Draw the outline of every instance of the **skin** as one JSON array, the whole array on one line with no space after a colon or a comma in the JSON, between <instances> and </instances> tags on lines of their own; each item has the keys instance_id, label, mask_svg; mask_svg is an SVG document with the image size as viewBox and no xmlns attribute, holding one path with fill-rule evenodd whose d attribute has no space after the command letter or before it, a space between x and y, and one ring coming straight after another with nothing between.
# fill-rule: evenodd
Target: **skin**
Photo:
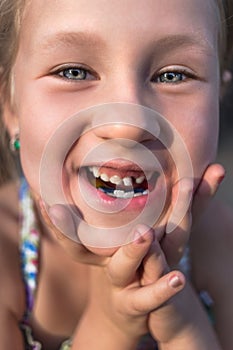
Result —
<instances>
[{"instance_id":1,"label":"skin","mask_svg":"<svg viewBox=\"0 0 233 350\"><path fill-rule=\"evenodd\" d=\"M196 190L205 169L215 156L218 130L218 109L219 81L217 43L217 26L212 1L177 0L176 8L170 11L172 0L156 1L147 1L147 7L143 2L126 1L68 1L46 1L36 0L28 4L23 19L18 54L13 68L14 92L14 108L5 107L5 120L11 136L18 127L20 131L22 167L31 187L35 199L39 201L39 167L45 144L62 122L82 109L99 103L118 102L141 104L156 110L167 118L178 131L185 143L192 160ZM40 284L31 321L35 334L48 348L55 349L61 341L73 332L80 319L88 298L87 291L91 282L96 288L100 279L106 287L114 285L109 300L116 300L119 306L123 300L116 291L136 286L125 282L125 277L117 266L116 259L97 257L82 247L63 237L54 228L42 207L42 213L38 211L43 231L41 253L43 257L40 275ZM127 138L153 149L159 142L153 138L149 138L142 130L125 125L113 125L111 130L107 127L93 129L81 136L68 155L65 167L68 188L73 190L72 165L79 167L90 146L95 147L105 140L114 137ZM158 242L160 261L154 261L150 251L153 233L150 234L140 245L136 263L127 265L131 245L116 252L128 267L131 277L139 289L144 280L145 294L151 281L147 278L150 264L144 265L145 273L142 280L138 279L137 269L147 255L156 277L152 282L155 291L157 281L166 292L164 300L159 300L161 305L185 286L183 276L179 274L180 282L178 288L169 288L168 264ZM177 174L166 149L162 149L160 155L165 164L167 185L169 190L165 210L161 222L165 226L175 201L174 191ZM71 82L61 76L62 66L81 64L88 68L87 80ZM179 235L175 235L178 244L173 246L174 262L178 258L188 238L190 225L190 210L181 224ZM79 200L79 193L75 189L73 195L75 203L88 222L104 223L106 218L94 212ZM196 305L196 300L188 286L181 298L194 300L195 324L199 324L192 338L193 343L202 326L208 328L206 318ZM131 329L122 334L120 327L121 319L115 318L114 336L122 340L122 349L134 349L138 337L127 344ZM152 313L151 324L152 334L163 342L161 349L173 348L175 336L171 331L166 339L163 332L153 333L156 325L156 314ZM7 234L11 220L7 224L2 236L10 244L9 252L13 252L18 243L18 228L17 209L11 230L14 243L10 242ZM88 309L78 331L75 345L85 348L81 331L99 308L95 302L92 308ZM140 334L139 329L147 330L147 313L159 306L150 303L140 314L132 334ZM174 71L174 65L179 72L185 70L180 83L161 83L157 80L162 73ZM12 306L14 296L9 298L10 309L17 320L21 319L24 307L23 289L22 282L16 289L20 294L20 305ZM181 308L183 317L177 328L178 344L184 347L187 334L183 321L191 317ZM223 170L217 167L205 181L214 192ZM168 259L174 238L166 237L162 231L158 237ZM169 324L167 315L175 314L179 300L157 314L163 319L165 327ZM208 329L206 340L193 346L205 346L209 341L218 350L214 337ZM87 262L106 267L97 275L94 267L83 266L80 262ZM20 344L20 335L14 322L9 321L17 336L14 344ZM182 45L177 37L186 33L188 40ZM170 35L176 34L177 45L171 45ZM77 261L72 260L59 245L64 246ZM104 315L106 330L112 315ZM131 15L130 20L121 14L127 11ZM17 271L16 281L21 280L18 266ZM61 267L70 274L61 274ZM54 277L54 283L50 280L51 270ZM106 271L112 278L106 280ZM7 256L2 265L9 263ZM129 309L130 318L135 310ZM112 255L113 251L105 253L101 255ZM6 348L11 346L4 339ZM58 243L52 232L59 237ZM58 266L57 261L62 261L62 266ZM16 189L12 188L12 199ZM103 311L106 306L102 299ZM12 285L9 280L9 290ZM3 270L3 277L7 277Z\"/></svg>"},{"instance_id":2,"label":"skin","mask_svg":"<svg viewBox=\"0 0 233 350\"><path fill-rule=\"evenodd\" d=\"M233 307L230 295L233 289L233 283L229 280L229 276L232 265L232 256L231 249L226 248L231 247L233 243L232 232L233 225L232 214L232 207L225 206L222 202L214 200L209 207L205 214L194 228L191 236L191 240L193 268L193 282L198 290L205 290L209 292L214 302L215 327L222 345L223 349L231 349L233 342L233 338L230 330L230 326L233 312ZM215 219L212 217L218 213L218 217ZM221 276L219 281L217 276ZM211 250L209 248L211 241Z\"/></svg>"},{"instance_id":3,"label":"skin","mask_svg":"<svg viewBox=\"0 0 233 350\"><path fill-rule=\"evenodd\" d=\"M54 9L53 2L33 2L27 6L22 24L18 55L12 71L15 89L14 118L6 118L14 121L13 129L19 126L21 145L21 160L24 172L37 198L40 192L39 183L40 162L46 143L62 122L79 111L94 105L112 102L121 102L139 104L155 110L165 117L177 130L185 143L191 158L196 188L206 167L214 158L216 150L218 130L218 89L219 83L217 45L217 24L211 0L205 4L177 1L177 7L182 9L182 20L180 11L168 12L171 2L167 1L162 5L149 0L146 7L140 2L136 5L132 2L127 3L128 13L134 13L134 20L129 24L128 17L120 15L125 5L120 2L111 2L108 6L103 2L101 16L97 16L100 4L96 2L71 2L70 7L59 1ZM98 146L101 142L115 138L127 138L138 143L152 151L162 165L166 180L167 197L163 213L160 219L160 229L157 235L162 239L166 225L176 199L177 169L166 148L156 139L141 129L122 124L92 129L81 136L68 155L64 170L66 179L65 191L71 194L71 200L89 224L106 227L125 224L125 218L130 221L138 215L137 211L127 211L127 215L108 215L92 209L80 193L77 183L77 173L72 169L78 169L89 150ZM87 75L85 80L72 81L64 78L68 67L81 67ZM175 72L178 83L160 83L159 79L164 76L164 72ZM123 146L119 157L126 154L130 158L133 150ZM180 246L184 245L188 237L183 237ZM154 27L154 13L159 19ZM168 25L163 24L165 15ZM178 38L185 33L186 39ZM190 24L190 13L194 21ZM108 256L112 251L103 252ZM73 7L75 15L69 10ZM119 28L115 36L115 27ZM84 130L91 125L84 125ZM211 11L213 19L208 15ZM91 17L91 21L83 20ZM28 65L23 64L27 59ZM138 39L135 43L135 34Z\"/></svg>"},{"instance_id":4,"label":"skin","mask_svg":"<svg viewBox=\"0 0 233 350\"><path fill-rule=\"evenodd\" d=\"M102 5L101 16L97 16L99 6L99 2L71 2L69 6L65 6L63 1L58 1L54 10L53 2L33 2L27 8L21 30L22 34L17 58L13 71L15 90L15 113L16 119L20 116L19 122L21 146L21 160L24 171L33 190L39 195L39 167L45 144L56 129L62 122L82 109L97 104L112 102L122 102L140 104L158 111L176 128L186 145L192 161L195 179L197 183L206 167L213 159L216 148L218 128L218 58L216 53L217 41L216 22L206 15L213 10L210 0L206 4L178 1L177 7L182 9L182 17L179 11L169 12L171 1L166 1L163 6L150 0L146 6L139 2L137 6L132 2L127 3L128 13L134 13L134 21L129 23L127 16L120 15L125 5L121 2L112 2L107 7L104 1ZM76 174L72 173L72 168L78 168L89 150L107 139L116 138L127 138L137 142L153 150L159 148L159 141L149 136L142 130L124 125L98 128L84 134L79 140L68 157L66 170L67 182L75 203L89 224L102 224L109 225L105 215L93 210L83 201L76 183ZM172 190L177 179L176 170L168 155L168 151L163 146L157 157L162 160L167 182L168 195L166 212L170 211ZM63 67L70 64L90 67L86 80L72 82L61 78ZM179 72L186 69L188 74L182 76L183 81L176 84L162 84L156 81L165 71L175 71ZM181 45L171 43L168 38L172 35L183 36L184 32L192 43ZM77 37L77 32L88 33L88 40ZM109 221L119 222L119 214L110 216ZM154 27L154 13L160 19ZM124 147L122 153L130 154L131 150ZM190 13L192 13L193 22L190 26ZM165 13L168 26L164 24ZM116 25L119 29L114 36ZM139 39L135 43L135 34ZM73 8L75 15L69 10ZM74 33L70 40L70 32ZM95 45L90 45L91 39ZM90 21L83 20L91 17ZM197 76L191 79L190 75Z\"/></svg>"}]
</instances>

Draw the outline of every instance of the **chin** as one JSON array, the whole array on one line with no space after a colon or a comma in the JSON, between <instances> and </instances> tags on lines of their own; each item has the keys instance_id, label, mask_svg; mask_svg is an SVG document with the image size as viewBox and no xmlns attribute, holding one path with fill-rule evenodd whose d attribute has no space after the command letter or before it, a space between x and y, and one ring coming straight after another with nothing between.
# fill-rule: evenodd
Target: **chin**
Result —
<instances>
[{"instance_id":1,"label":"chin","mask_svg":"<svg viewBox=\"0 0 233 350\"><path fill-rule=\"evenodd\" d=\"M109 248L101 248L89 246L85 246L86 250L87 249L94 254L102 257L111 257L120 247L121 246Z\"/></svg>"}]
</instances>

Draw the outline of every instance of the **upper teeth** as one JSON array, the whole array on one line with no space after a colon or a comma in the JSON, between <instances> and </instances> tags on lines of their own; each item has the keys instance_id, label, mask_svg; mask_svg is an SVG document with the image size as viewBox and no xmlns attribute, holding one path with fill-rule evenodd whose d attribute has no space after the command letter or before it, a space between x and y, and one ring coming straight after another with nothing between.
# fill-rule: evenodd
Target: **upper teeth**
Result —
<instances>
[{"instance_id":1,"label":"upper teeth","mask_svg":"<svg viewBox=\"0 0 233 350\"><path fill-rule=\"evenodd\" d=\"M109 182L109 178L107 174L102 173L100 176L101 180L106 181L104 182Z\"/></svg>"},{"instance_id":2,"label":"upper teeth","mask_svg":"<svg viewBox=\"0 0 233 350\"><path fill-rule=\"evenodd\" d=\"M130 177L126 177L122 179L124 185L127 186L132 186L132 178Z\"/></svg>"},{"instance_id":3,"label":"upper teeth","mask_svg":"<svg viewBox=\"0 0 233 350\"><path fill-rule=\"evenodd\" d=\"M109 178L110 177L106 176L106 174L104 174L107 179L108 177L108 179L104 181L109 181L114 184L116 185L120 185L122 181L120 177L118 175L114 175Z\"/></svg>"},{"instance_id":4,"label":"upper teeth","mask_svg":"<svg viewBox=\"0 0 233 350\"><path fill-rule=\"evenodd\" d=\"M105 173L100 173L100 168L96 166L91 166L93 167L89 167L89 171L93 174L95 178L99 178L100 176L100 179L106 182L109 182L116 185L132 186L133 185L133 181L132 177L127 176L127 177L122 178L118 175L115 175L109 176ZM147 178L149 181L153 174L152 170L145 175L147 176L141 175L138 177L134 177L137 184L141 184Z\"/></svg>"}]
</instances>

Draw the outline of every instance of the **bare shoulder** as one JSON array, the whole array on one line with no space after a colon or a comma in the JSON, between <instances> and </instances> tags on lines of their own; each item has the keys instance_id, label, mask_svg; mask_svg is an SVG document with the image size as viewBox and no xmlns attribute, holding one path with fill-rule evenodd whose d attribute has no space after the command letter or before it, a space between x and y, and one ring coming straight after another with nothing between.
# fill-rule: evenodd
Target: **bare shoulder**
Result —
<instances>
[{"instance_id":1,"label":"bare shoulder","mask_svg":"<svg viewBox=\"0 0 233 350\"><path fill-rule=\"evenodd\" d=\"M18 183L16 182L10 182L1 187L0 188L0 205L1 225L0 230L2 231L3 228L8 224L13 224L18 222L18 191Z\"/></svg>"},{"instance_id":2,"label":"bare shoulder","mask_svg":"<svg viewBox=\"0 0 233 350\"><path fill-rule=\"evenodd\" d=\"M10 183L0 187L0 307L5 308L14 313L17 317L21 317L24 310L24 289L21 276L20 266L19 243L19 237L18 233L19 229L19 220L18 197L18 183Z\"/></svg>"},{"instance_id":3,"label":"bare shoulder","mask_svg":"<svg viewBox=\"0 0 233 350\"><path fill-rule=\"evenodd\" d=\"M232 233L233 227L233 208L223 202L218 200L214 200L205 212L194 228L194 231L198 238L198 239L203 238L210 239L213 243L217 242L219 244L224 244L225 239L229 240L233 243L233 237Z\"/></svg>"},{"instance_id":4,"label":"bare shoulder","mask_svg":"<svg viewBox=\"0 0 233 350\"><path fill-rule=\"evenodd\" d=\"M233 291L233 279L231 278L233 265L233 209L221 202L214 201L192 233L191 237L192 275L195 287L200 290L204 290L208 291L214 302L215 325L221 343L224 349L233 349L232 317L233 313L233 303L232 299Z\"/></svg>"},{"instance_id":5,"label":"bare shoulder","mask_svg":"<svg viewBox=\"0 0 233 350\"><path fill-rule=\"evenodd\" d=\"M211 278L211 271L215 271L214 273L220 274L222 279L226 278L228 270L232 269L233 263L233 256L232 252L233 246L233 208L232 208L224 203L216 200L210 206L193 230L191 237L191 248L194 273L196 270L199 277L195 279L202 284L210 283L209 280ZM204 277L202 281L200 277Z\"/></svg>"}]
</instances>

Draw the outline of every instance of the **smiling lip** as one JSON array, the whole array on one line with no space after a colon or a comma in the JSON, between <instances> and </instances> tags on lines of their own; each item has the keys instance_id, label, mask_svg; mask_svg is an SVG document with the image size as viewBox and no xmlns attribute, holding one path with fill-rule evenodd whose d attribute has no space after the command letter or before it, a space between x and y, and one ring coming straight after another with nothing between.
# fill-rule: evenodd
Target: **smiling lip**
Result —
<instances>
[{"instance_id":1,"label":"smiling lip","mask_svg":"<svg viewBox=\"0 0 233 350\"><path fill-rule=\"evenodd\" d=\"M105 162L103 163L97 163L84 165L84 167L94 168L99 170L100 173L105 173L110 177L116 174L120 176L121 178L128 177L139 177L139 176L144 174L146 178L149 175L157 170L153 168L150 169L148 166L141 165L143 166L139 166L139 165L132 162L127 161L119 159L119 160Z\"/></svg>"},{"instance_id":2,"label":"smiling lip","mask_svg":"<svg viewBox=\"0 0 233 350\"><path fill-rule=\"evenodd\" d=\"M102 210L108 212L113 212L121 210L137 210L139 211L143 209L148 199L148 194L135 197L127 198L117 198L107 194L100 189L92 185L89 180L86 169L80 169L79 176L78 176L81 192L86 199L88 203L90 203L92 208L93 207L98 210Z\"/></svg>"},{"instance_id":3,"label":"smiling lip","mask_svg":"<svg viewBox=\"0 0 233 350\"><path fill-rule=\"evenodd\" d=\"M125 159L119 158L112 160L106 160L99 162L90 162L86 163L84 162L82 163L82 167L86 167L93 166L100 168L106 168L123 172L141 172L145 169L148 171L156 171L155 167L151 167L151 164L147 164L150 162L145 159L145 158L141 159L138 162L134 160L130 161ZM78 171L79 167L77 167Z\"/></svg>"},{"instance_id":4,"label":"smiling lip","mask_svg":"<svg viewBox=\"0 0 233 350\"><path fill-rule=\"evenodd\" d=\"M92 206L100 207L101 211L111 207L114 211L120 209L138 211L142 210L147 203L150 192L153 192L156 185L157 179L159 174L153 169L143 171L140 166L131 162L118 160L116 161L110 161L100 165L95 164L95 165L81 167L78 171L78 176L81 193L86 195L87 200L91 202Z\"/></svg>"}]
</instances>

